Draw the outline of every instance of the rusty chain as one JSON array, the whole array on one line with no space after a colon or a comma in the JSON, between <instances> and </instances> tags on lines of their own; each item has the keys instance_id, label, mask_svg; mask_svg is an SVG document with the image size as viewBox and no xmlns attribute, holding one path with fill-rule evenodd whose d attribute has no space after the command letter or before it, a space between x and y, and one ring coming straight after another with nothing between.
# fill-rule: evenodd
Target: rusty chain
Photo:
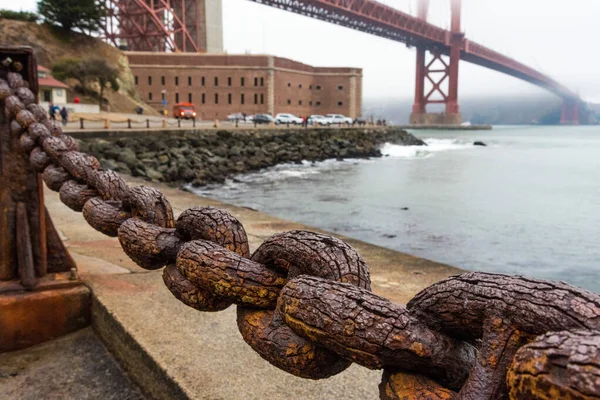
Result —
<instances>
[{"instance_id":1,"label":"rusty chain","mask_svg":"<svg viewBox=\"0 0 600 400\"><path fill-rule=\"evenodd\" d=\"M371 293L368 265L352 247L335 237L306 231L293 231L274 235L250 255L246 232L240 222L228 212L211 207L186 209L175 221L171 205L159 190L144 186L129 186L116 172L102 169L97 159L78 150L77 142L49 119L18 71L0 71L0 103L4 103L11 130L34 169L40 172L48 188L59 193L62 203L79 212L94 229L117 238L126 254L141 267L152 270L163 268L163 282L176 298L199 311L220 311L236 303L238 327L245 341L267 361L285 371L304 378L321 379L338 374L354 362L372 369L384 369L379 396L384 399L600 399L600 296L567 284L488 273L465 273L427 287L404 307Z\"/></svg>"}]
</instances>

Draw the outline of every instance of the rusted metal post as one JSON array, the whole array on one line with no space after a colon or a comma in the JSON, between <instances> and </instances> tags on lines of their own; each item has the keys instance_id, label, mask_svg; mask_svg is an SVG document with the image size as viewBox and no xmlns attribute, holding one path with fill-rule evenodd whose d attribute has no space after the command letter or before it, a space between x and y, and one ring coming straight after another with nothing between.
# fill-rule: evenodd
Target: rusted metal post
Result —
<instances>
[{"instance_id":1,"label":"rusted metal post","mask_svg":"<svg viewBox=\"0 0 600 400\"><path fill-rule=\"evenodd\" d=\"M36 278L42 278L49 272L57 272L68 271L76 266L68 254L48 216L44 204L42 177L31 167L28 156L20 149L19 132L14 131L4 114L5 102L0 100L0 165L0 281L20 279L26 288L31 288ZM19 72L28 81L33 93L38 94L37 67L31 48L24 47L0 46L0 61L10 58L22 68ZM9 70L0 68L0 78L6 79Z\"/></svg>"},{"instance_id":2,"label":"rusted metal post","mask_svg":"<svg viewBox=\"0 0 600 400\"><path fill-rule=\"evenodd\" d=\"M44 206L44 189L41 177L32 166L29 155L21 146L20 137L23 133L17 124L11 124L5 113L6 101L1 99L0 107L0 353L17 350L46 341L82 328L88 324L90 319L90 294L79 279L70 280L71 271L76 270L76 265L65 248ZM27 83L37 102L38 87L36 62L30 47L0 46L0 79L7 81L9 74L19 73ZM82 118L79 126L84 127Z\"/></svg>"},{"instance_id":3,"label":"rusted metal post","mask_svg":"<svg viewBox=\"0 0 600 400\"><path fill-rule=\"evenodd\" d=\"M82 129L83 131L84 127L84 119L82 118L80 118L80 129Z\"/></svg>"},{"instance_id":4,"label":"rusted metal post","mask_svg":"<svg viewBox=\"0 0 600 400\"><path fill-rule=\"evenodd\" d=\"M131 129L131 120L132 119L128 118L128 129Z\"/></svg>"},{"instance_id":5,"label":"rusted metal post","mask_svg":"<svg viewBox=\"0 0 600 400\"><path fill-rule=\"evenodd\" d=\"M37 284L36 280L33 256L33 253L26 206L24 202L18 202L16 210L16 226L17 236L16 240L18 252L18 274L20 278L21 285L28 290L32 289Z\"/></svg>"},{"instance_id":6,"label":"rusted metal post","mask_svg":"<svg viewBox=\"0 0 600 400\"><path fill-rule=\"evenodd\" d=\"M150 127L150 123L149 119L146 119L146 125L149 130Z\"/></svg>"}]
</instances>

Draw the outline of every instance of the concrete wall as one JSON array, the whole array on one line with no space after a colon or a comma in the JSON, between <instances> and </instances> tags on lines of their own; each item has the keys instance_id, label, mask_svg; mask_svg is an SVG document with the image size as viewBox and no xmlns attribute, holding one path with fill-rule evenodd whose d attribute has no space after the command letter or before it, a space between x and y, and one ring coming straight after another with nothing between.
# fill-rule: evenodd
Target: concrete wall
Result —
<instances>
[{"instance_id":1,"label":"concrete wall","mask_svg":"<svg viewBox=\"0 0 600 400\"><path fill-rule=\"evenodd\" d=\"M223 46L223 28L222 5L222 0L204 0L205 14L204 12L206 31L206 51L209 53L223 53L224 49Z\"/></svg>"}]
</instances>

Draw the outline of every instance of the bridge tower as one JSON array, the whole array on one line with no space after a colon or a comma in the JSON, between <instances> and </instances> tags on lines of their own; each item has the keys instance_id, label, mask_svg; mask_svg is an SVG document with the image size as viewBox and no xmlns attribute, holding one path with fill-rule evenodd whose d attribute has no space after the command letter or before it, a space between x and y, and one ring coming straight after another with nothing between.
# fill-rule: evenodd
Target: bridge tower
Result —
<instances>
[{"instance_id":1,"label":"bridge tower","mask_svg":"<svg viewBox=\"0 0 600 400\"><path fill-rule=\"evenodd\" d=\"M132 51L171 52L200 52L223 53L222 12L222 0L104 0L107 12L106 22L102 27L104 38L116 46L123 46Z\"/></svg>"},{"instance_id":2,"label":"bridge tower","mask_svg":"<svg viewBox=\"0 0 600 400\"><path fill-rule=\"evenodd\" d=\"M461 0L451 0L451 29L446 41L450 48L449 60L443 58L442 49L423 43L417 44L416 72L415 99L410 120L410 124L440 124L457 125L462 122L458 100L458 80L459 64L464 33L461 32ZM426 22L429 8L429 0L419 0L418 18ZM445 112L436 114L427 112L426 108L428 104L437 104L445 104ZM426 94L425 90L426 82L430 82L432 87ZM432 58L426 63L426 51L431 52ZM447 89L444 88L447 80Z\"/></svg>"},{"instance_id":3,"label":"bridge tower","mask_svg":"<svg viewBox=\"0 0 600 400\"><path fill-rule=\"evenodd\" d=\"M561 122L560 120L561 125L579 125L580 123L579 117L580 113L579 106L580 104L578 100L569 100L565 99L563 102L561 112Z\"/></svg>"}]
</instances>

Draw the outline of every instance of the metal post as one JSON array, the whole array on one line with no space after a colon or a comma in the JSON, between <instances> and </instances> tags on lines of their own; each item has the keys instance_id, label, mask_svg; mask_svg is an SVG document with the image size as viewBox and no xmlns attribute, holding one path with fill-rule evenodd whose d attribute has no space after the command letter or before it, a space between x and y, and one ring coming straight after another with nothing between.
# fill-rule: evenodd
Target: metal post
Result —
<instances>
[{"instance_id":1,"label":"metal post","mask_svg":"<svg viewBox=\"0 0 600 400\"><path fill-rule=\"evenodd\" d=\"M197 127L196 126L196 119L194 116L193 121L193 128Z\"/></svg>"},{"instance_id":2,"label":"metal post","mask_svg":"<svg viewBox=\"0 0 600 400\"><path fill-rule=\"evenodd\" d=\"M178 128L181 128L181 118L179 118L177 119L178 123Z\"/></svg>"},{"instance_id":3,"label":"metal post","mask_svg":"<svg viewBox=\"0 0 600 400\"><path fill-rule=\"evenodd\" d=\"M84 119L82 118L80 118L80 129L82 129L83 131L84 127Z\"/></svg>"},{"instance_id":4,"label":"metal post","mask_svg":"<svg viewBox=\"0 0 600 400\"><path fill-rule=\"evenodd\" d=\"M128 128L131 129L131 120L132 119L128 118Z\"/></svg>"},{"instance_id":5,"label":"metal post","mask_svg":"<svg viewBox=\"0 0 600 400\"><path fill-rule=\"evenodd\" d=\"M150 123L149 119L146 119L146 125L149 130L150 127Z\"/></svg>"},{"instance_id":6,"label":"metal post","mask_svg":"<svg viewBox=\"0 0 600 400\"><path fill-rule=\"evenodd\" d=\"M0 207L3 211L0 215L0 281L18 279L24 288L32 289L37 279L42 278L48 273L63 272L76 267L68 253L45 210L42 177L31 166L27 157L20 151L19 138L4 115L5 103L0 100L0 154ZM9 58L27 67L17 70L28 82L33 93L38 94L37 68L32 48L9 46L0 46L0 61Z\"/></svg>"}]
</instances>

